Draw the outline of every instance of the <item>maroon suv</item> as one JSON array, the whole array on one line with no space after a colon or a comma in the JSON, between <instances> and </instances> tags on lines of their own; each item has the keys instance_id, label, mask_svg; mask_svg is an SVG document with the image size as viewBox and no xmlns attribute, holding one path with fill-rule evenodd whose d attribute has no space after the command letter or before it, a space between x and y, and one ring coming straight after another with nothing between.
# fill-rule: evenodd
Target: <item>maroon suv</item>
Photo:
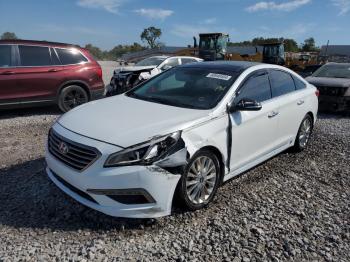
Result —
<instances>
[{"instance_id":1,"label":"maroon suv","mask_svg":"<svg viewBox=\"0 0 350 262\"><path fill-rule=\"evenodd\" d=\"M65 112L79 105L102 96L104 89L101 67L87 50L75 45L38 41L20 40L0 40L0 108L6 108L38 104L57 104L61 110Z\"/></svg>"}]
</instances>

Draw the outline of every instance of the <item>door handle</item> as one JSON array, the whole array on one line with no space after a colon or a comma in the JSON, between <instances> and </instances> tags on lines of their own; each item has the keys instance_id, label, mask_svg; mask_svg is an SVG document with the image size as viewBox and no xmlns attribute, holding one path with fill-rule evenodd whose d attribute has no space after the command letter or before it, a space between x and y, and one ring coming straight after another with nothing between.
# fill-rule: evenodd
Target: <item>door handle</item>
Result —
<instances>
[{"instance_id":1,"label":"door handle","mask_svg":"<svg viewBox=\"0 0 350 262\"><path fill-rule=\"evenodd\" d=\"M59 70L55 69L49 69L48 72L57 72Z\"/></svg>"},{"instance_id":2,"label":"door handle","mask_svg":"<svg viewBox=\"0 0 350 262\"><path fill-rule=\"evenodd\" d=\"M276 111L273 111L269 113L268 116L270 118L272 118L278 115L280 113Z\"/></svg>"},{"instance_id":3,"label":"door handle","mask_svg":"<svg viewBox=\"0 0 350 262\"><path fill-rule=\"evenodd\" d=\"M7 75L12 75L16 73L13 71L6 71L0 74Z\"/></svg>"},{"instance_id":4,"label":"door handle","mask_svg":"<svg viewBox=\"0 0 350 262\"><path fill-rule=\"evenodd\" d=\"M299 100L297 103L297 105L302 105L304 102L304 100Z\"/></svg>"}]
</instances>

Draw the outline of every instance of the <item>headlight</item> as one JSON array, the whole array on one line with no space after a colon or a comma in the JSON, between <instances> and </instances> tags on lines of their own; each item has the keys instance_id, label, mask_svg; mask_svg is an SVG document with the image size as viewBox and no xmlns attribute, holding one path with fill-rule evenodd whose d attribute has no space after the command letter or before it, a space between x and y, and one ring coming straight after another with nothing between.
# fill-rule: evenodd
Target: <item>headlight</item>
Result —
<instances>
[{"instance_id":1,"label":"headlight","mask_svg":"<svg viewBox=\"0 0 350 262\"><path fill-rule=\"evenodd\" d=\"M129 165L149 165L165 156L170 149L179 141L181 134L180 130L171 134L164 136L156 137L149 141L145 143L140 144L125 149L119 152L113 154L109 156L104 165L104 167L124 166Z\"/></svg>"}]
</instances>

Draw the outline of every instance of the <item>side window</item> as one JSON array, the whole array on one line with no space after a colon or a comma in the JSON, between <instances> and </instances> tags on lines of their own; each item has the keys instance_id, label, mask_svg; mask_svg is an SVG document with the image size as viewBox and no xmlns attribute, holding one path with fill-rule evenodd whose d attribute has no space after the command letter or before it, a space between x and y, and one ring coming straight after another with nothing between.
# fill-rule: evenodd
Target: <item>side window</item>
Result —
<instances>
[{"instance_id":1,"label":"side window","mask_svg":"<svg viewBox=\"0 0 350 262\"><path fill-rule=\"evenodd\" d=\"M88 61L80 52L75 49L69 49L59 48L55 48L56 51L62 64L64 65L77 64Z\"/></svg>"},{"instance_id":2,"label":"side window","mask_svg":"<svg viewBox=\"0 0 350 262\"><path fill-rule=\"evenodd\" d=\"M294 76L293 75L293 79L295 84L296 90L300 90L306 88L306 84L303 82L298 78Z\"/></svg>"},{"instance_id":3,"label":"side window","mask_svg":"<svg viewBox=\"0 0 350 262\"><path fill-rule=\"evenodd\" d=\"M267 73L261 72L248 78L243 85L237 96L235 100L238 102L240 100L244 98L252 99L258 101L258 102L262 102L271 98L271 92L269 79Z\"/></svg>"},{"instance_id":4,"label":"side window","mask_svg":"<svg viewBox=\"0 0 350 262\"><path fill-rule=\"evenodd\" d=\"M59 60L57 55L54 49L55 48L50 48L52 63L54 65L61 65L61 64L60 60Z\"/></svg>"},{"instance_id":5,"label":"side window","mask_svg":"<svg viewBox=\"0 0 350 262\"><path fill-rule=\"evenodd\" d=\"M34 46L30 46L18 45L20 57L21 65L22 66L47 66L52 64L49 49L48 47Z\"/></svg>"},{"instance_id":6,"label":"side window","mask_svg":"<svg viewBox=\"0 0 350 262\"><path fill-rule=\"evenodd\" d=\"M183 64L185 64L197 62L197 60L190 58L181 58L182 65Z\"/></svg>"},{"instance_id":7,"label":"side window","mask_svg":"<svg viewBox=\"0 0 350 262\"><path fill-rule=\"evenodd\" d=\"M0 67L8 67L12 65L11 62L11 46L9 45L0 45Z\"/></svg>"},{"instance_id":8,"label":"side window","mask_svg":"<svg viewBox=\"0 0 350 262\"><path fill-rule=\"evenodd\" d=\"M270 73L270 77L272 89L272 95L273 97L277 97L291 92L295 91L295 87L294 82L292 76L288 73L282 71L276 70L271 70Z\"/></svg>"},{"instance_id":9,"label":"side window","mask_svg":"<svg viewBox=\"0 0 350 262\"><path fill-rule=\"evenodd\" d=\"M178 66L179 64L178 58L169 58L164 65L165 67L165 65L173 67Z\"/></svg>"}]
</instances>

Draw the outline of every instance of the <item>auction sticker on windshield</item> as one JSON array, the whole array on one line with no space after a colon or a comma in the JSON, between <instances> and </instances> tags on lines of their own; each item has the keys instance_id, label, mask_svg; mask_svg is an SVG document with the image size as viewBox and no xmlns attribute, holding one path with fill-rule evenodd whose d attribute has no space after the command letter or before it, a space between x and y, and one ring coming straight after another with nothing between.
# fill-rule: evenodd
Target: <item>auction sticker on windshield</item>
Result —
<instances>
[{"instance_id":1,"label":"auction sticker on windshield","mask_svg":"<svg viewBox=\"0 0 350 262\"><path fill-rule=\"evenodd\" d=\"M228 81L230 78L231 80L231 76L227 75L220 74L214 73L210 73L205 77L212 78Z\"/></svg>"}]
</instances>

